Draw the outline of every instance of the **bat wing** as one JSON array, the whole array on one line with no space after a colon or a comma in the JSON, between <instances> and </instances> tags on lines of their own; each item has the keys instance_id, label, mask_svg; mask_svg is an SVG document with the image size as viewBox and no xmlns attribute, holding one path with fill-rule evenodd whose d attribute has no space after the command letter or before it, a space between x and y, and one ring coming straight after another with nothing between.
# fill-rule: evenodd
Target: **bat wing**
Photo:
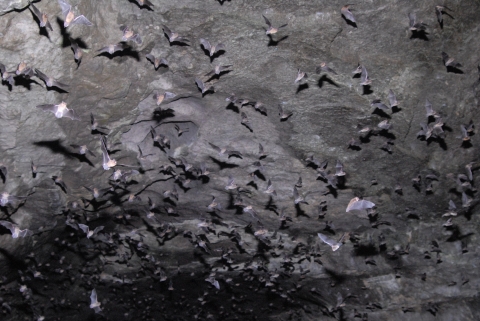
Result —
<instances>
[{"instance_id":1,"label":"bat wing","mask_svg":"<svg viewBox=\"0 0 480 321\"><path fill-rule=\"evenodd\" d=\"M211 45L209 41L205 39L201 38L200 41L201 45L203 46L205 50L210 51L211 49Z\"/></svg>"},{"instance_id":2,"label":"bat wing","mask_svg":"<svg viewBox=\"0 0 480 321\"><path fill-rule=\"evenodd\" d=\"M62 83L54 80L52 83L52 86L59 88L65 91L68 91L66 90L69 86L70 85L64 84Z\"/></svg>"},{"instance_id":3,"label":"bat wing","mask_svg":"<svg viewBox=\"0 0 480 321\"><path fill-rule=\"evenodd\" d=\"M43 19L41 19L42 17L42 13L32 4L34 3L30 3L30 7L32 11L38 19L39 20L41 21Z\"/></svg>"},{"instance_id":4,"label":"bat wing","mask_svg":"<svg viewBox=\"0 0 480 321\"><path fill-rule=\"evenodd\" d=\"M349 20L354 23L356 23L356 21L353 15L349 10L348 8L344 8L346 9L342 9L341 11L345 18Z\"/></svg>"},{"instance_id":5,"label":"bat wing","mask_svg":"<svg viewBox=\"0 0 480 321\"><path fill-rule=\"evenodd\" d=\"M270 27L271 27L271 24L269 20L263 15L262 15L264 19L266 24Z\"/></svg>"},{"instance_id":6,"label":"bat wing","mask_svg":"<svg viewBox=\"0 0 480 321\"><path fill-rule=\"evenodd\" d=\"M168 38L170 38L172 34L172 32L167 26L163 25L163 31L167 34Z\"/></svg>"},{"instance_id":7,"label":"bat wing","mask_svg":"<svg viewBox=\"0 0 480 321\"><path fill-rule=\"evenodd\" d=\"M49 81L48 80L48 76L41 72L40 70L36 69L35 68L35 72L38 78L39 78L45 82Z\"/></svg>"},{"instance_id":8,"label":"bat wing","mask_svg":"<svg viewBox=\"0 0 480 321\"><path fill-rule=\"evenodd\" d=\"M146 54L146 58L154 64L155 64L155 57L151 54Z\"/></svg>"},{"instance_id":9,"label":"bat wing","mask_svg":"<svg viewBox=\"0 0 480 321\"><path fill-rule=\"evenodd\" d=\"M93 234L96 234L104 229L104 226L99 226L95 228Z\"/></svg>"},{"instance_id":10,"label":"bat wing","mask_svg":"<svg viewBox=\"0 0 480 321\"><path fill-rule=\"evenodd\" d=\"M76 24L86 25L89 26L93 26L93 23L88 20L84 15L79 15L81 16L77 16L72 22L71 25Z\"/></svg>"},{"instance_id":11,"label":"bat wing","mask_svg":"<svg viewBox=\"0 0 480 321\"><path fill-rule=\"evenodd\" d=\"M84 233L88 234L89 230L89 227L86 225L82 224L78 224L78 226Z\"/></svg>"},{"instance_id":12,"label":"bat wing","mask_svg":"<svg viewBox=\"0 0 480 321\"><path fill-rule=\"evenodd\" d=\"M443 20L442 11L442 9L439 9L437 6L436 9L436 14L438 22L441 24Z\"/></svg>"},{"instance_id":13,"label":"bat wing","mask_svg":"<svg viewBox=\"0 0 480 321\"><path fill-rule=\"evenodd\" d=\"M160 61L160 65L163 65L168 66L169 65L168 61L164 58L161 58Z\"/></svg>"},{"instance_id":14,"label":"bat wing","mask_svg":"<svg viewBox=\"0 0 480 321\"><path fill-rule=\"evenodd\" d=\"M66 2L67 1L62 0L58 0L58 2L60 6L62 11L62 15L65 17L71 9L71 5Z\"/></svg>"},{"instance_id":15,"label":"bat wing","mask_svg":"<svg viewBox=\"0 0 480 321\"><path fill-rule=\"evenodd\" d=\"M412 27L415 25L416 15L414 13L410 13L408 14L409 20L409 26Z\"/></svg>"},{"instance_id":16,"label":"bat wing","mask_svg":"<svg viewBox=\"0 0 480 321\"><path fill-rule=\"evenodd\" d=\"M390 88L388 98L389 99L390 107L393 107L398 105L398 103L396 97L396 96L392 90Z\"/></svg>"},{"instance_id":17,"label":"bat wing","mask_svg":"<svg viewBox=\"0 0 480 321\"><path fill-rule=\"evenodd\" d=\"M219 43L215 48L215 52L225 51L225 45L223 43Z\"/></svg>"},{"instance_id":18,"label":"bat wing","mask_svg":"<svg viewBox=\"0 0 480 321\"><path fill-rule=\"evenodd\" d=\"M102 137L101 140L101 148L103 155L103 164L107 164L110 160L106 146L105 138Z\"/></svg>"},{"instance_id":19,"label":"bat wing","mask_svg":"<svg viewBox=\"0 0 480 321\"><path fill-rule=\"evenodd\" d=\"M220 153L221 151L221 149L217 146L211 143L208 144L216 151Z\"/></svg>"},{"instance_id":20,"label":"bat wing","mask_svg":"<svg viewBox=\"0 0 480 321\"><path fill-rule=\"evenodd\" d=\"M94 305L98 304L97 295L96 291L97 290L93 289L90 296L91 304L90 306L92 307Z\"/></svg>"},{"instance_id":21,"label":"bat wing","mask_svg":"<svg viewBox=\"0 0 480 321\"><path fill-rule=\"evenodd\" d=\"M349 207L347 207L347 212L353 210L364 210L369 209L374 207L375 205L374 203L366 200L361 200L357 198L357 200L353 202L352 201L349 203Z\"/></svg>"},{"instance_id":22,"label":"bat wing","mask_svg":"<svg viewBox=\"0 0 480 321\"><path fill-rule=\"evenodd\" d=\"M200 89L203 93L204 87L205 89L204 84L200 79L196 78L195 77L195 81L199 89Z\"/></svg>"},{"instance_id":23,"label":"bat wing","mask_svg":"<svg viewBox=\"0 0 480 321\"><path fill-rule=\"evenodd\" d=\"M170 99L175 97L176 95L176 94L169 92L165 92L164 95L165 99Z\"/></svg>"},{"instance_id":24,"label":"bat wing","mask_svg":"<svg viewBox=\"0 0 480 321\"><path fill-rule=\"evenodd\" d=\"M15 229L15 225L13 223L6 221L0 221L0 225L2 225L11 231L12 235L14 233Z\"/></svg>"},{"instance_id":25,"label":"bat wing","mask_svg":"<svg viewBox=\"0 0 480 321\"><path fill-rule=\"evenodd\" d=\"M447 62L449 58L449 55L447 54L448 53L442 52L442 58L445 65L446 65Z\"/></svg>"},{"instance_id":26,"label":"bat wing","mask_svg":"<svg viewBox=\"0 0 480 321\"><path fill-rule=\"evenodd\" d=\"M23 229L25 230L20 230L18 234L20 238L21 237L32 236L33 234L33 232L32 231L28 229Z\"/></svg>"},{"instance_id":27,"label":"bat wing","mask_svg":"<svg viewBox=\"0 0 480 321\"><path fill-rule=\"evenodd\" d=\"M38 108L42 109L42 110L47 112L51 112L55 114L57 110L57 106L52 104L46 104L42 105L35 106Z\"/></svg>"},{"instance_id":28,"label":"bat wing","mask_svg":"<svg viewBox=\"0 0 480 321\"><path fill-rule=\"evenodd\" d=\"M72 109L67 109L63 112L62 116L65 117L67 117L73 120L80 120Z\"/></svg>"},{"instance_id":29,"label":"bat wing","mask_svg":"<svg viewBox=\"0 0 480 321\"><path fill-rule=\"evenodd\" d=\"M333 246L337 244L338 242L321 233L317 233L317 234L322 241L327 244L331 246Z\"/></svg>"},{"instance_id":30,"label":"bat wing","mask_svg":"<svg viewBox=\"0 0 480 321\"><path fill-rule=\"evenodd\" d=\"M361 82L364 83L368 78L368 73L365 67L363 65L362 67L361 78Z\"/></svg>"}]
</instances>

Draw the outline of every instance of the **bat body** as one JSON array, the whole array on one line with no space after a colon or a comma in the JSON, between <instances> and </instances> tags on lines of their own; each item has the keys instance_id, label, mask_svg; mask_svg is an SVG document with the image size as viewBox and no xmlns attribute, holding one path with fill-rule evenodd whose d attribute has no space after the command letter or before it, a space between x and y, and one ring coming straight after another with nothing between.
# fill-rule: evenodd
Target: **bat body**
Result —
<instances>
[{"instance_id":1,"label":"bat body","mask_svg":"<svg viewBox=\"0 0 480 321\"><path fill-rule=\"evenodd\" d=\"M95 230L90 230L88 226L83 224L78 224L78 227L86 234L87 238L89 238L96 234L97 234L104 229L104 226L99 226L94 229Z\"/></svg>"},{"instance_id":2,"label":"bat body","mask_svg":"<svg viewBox=\"0 0 480 321\"><path fill-rule=\"evenodd\" d=\"M341 12L342 14L345 18L346 19L352 22L352 23L356 23L355 17L349 9L349 7L352 5L346 5L341 8Z\"/></svg>"},{"instance_id":3,"label":"bat body","mask_svg":"<svg viewBox=\"0 0 480 321\"><path fill-rule=\"evenodd\" d=\"M209 52L209 56L211 57L213 56L217 53L221 51L225 51L225 47L224 44L220 43L216 45L211 45L211 44L208 40L201 38L200 41L201 44L205 50Z\"/></svg>"},{"instance_id":4,"label":"bat body","mask_svg":"<svg viewBox=\"0 0 480 321\"><path fill-rule=\"evenodd\" d=\"M177 33L176 32L172 32L167 26L163 25L163 30L164 32L167 36L171 45L172 43L177 42L181 42L186 43L184 42L189 42L189 40L181 36Z\"/></svg>"},{"instance_id":5,"label":"bat body","mask_svg":"<svg viewBox=\"0 0 480 321\"><path fill-rule=\"evenodd\" d=\"M133 30L127 26L123 26L119 29L123 32L122 41L133 41L137 43L137 44L141 44L142 42L141 36L139 34L135 34Z\"/></svg>"},{"instance_id":6,"label":"bat body","mask_svg":"<svg viewBox=\"0 0 480 321\"><path fill-rule=\"evenodd\" d=\"M111 159L109 156L106 144L106 139L105 137L101 137L100 139L102 154L103 152L103 166L104 170L108 170L113 167L117 165L117 163L115 159Z\"/></svg>"},{"instance_id":7,"label":"bat body","mask_svg":"<svg viewBox=\"0 0 480 321\"><path fill-rule=\"evenodd\" d=\"M278 32L279 30L280 29L285 27L289 24L285 24L278 27L273 27L271 23L266 17L262 15L265 21L265 22L268 26L266 33L268 35L274 34Z\"/></svg>"},{"instance_id":8,"label":"bat body","mask_svg":"<svg viewBox=\"0 0 480 321\"><path fill-rule=\"evenodd\" d=\"M169 64L167 60L163 58L158 58L154 56L151 54L146 54L146 57L149 61L153 63L156 70L162 65L167 66L167 68Z\"/></svg>"},{"instance_id":9,"label":"bat body","mask_svg":"<svg viewBox=\"0 0 480 321\"><path fill-rule=\"evenodd\" d=\"M155 95L154 93L153 98L156 102L157 106L161 104L165 99L170 99L175 97L176 95L176 94L169 92L165 92L162 94L157 93L159 92L155 92Z\"/></svg>"}]
</instances>

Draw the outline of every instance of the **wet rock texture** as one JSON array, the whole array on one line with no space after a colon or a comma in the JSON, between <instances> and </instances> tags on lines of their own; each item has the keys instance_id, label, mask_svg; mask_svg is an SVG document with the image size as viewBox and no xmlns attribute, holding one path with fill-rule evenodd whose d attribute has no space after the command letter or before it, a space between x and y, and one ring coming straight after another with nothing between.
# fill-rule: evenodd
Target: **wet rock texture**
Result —
<instances>
[{"instance_id":1,"label":"wet rock texture","mask_svg":"<svg viewBox=\"0 0 480 321\"><path fill-rule=\"evenodd\" d=\"M28 198L2 207L2 219L31 230L35 235L13 239L8 229L0 227L1 320L176 320L327 320L479 320L479 217L476 184L480 159L475 125L479 124L478 15L480 4L476 1L446 1L441 25L437 20L434 3L413 1L377 1L350 6L357 24L349 22L339 13L344 3L336 1L172 1L154 0L151 9L132 0L72 0L73 12L85 15L95 26L63 26L64 19L58 1L39 1L34 5L48 15L54 31L41 29L25 1L4 1L0 7L0 62L11 72L21 61L69 85L68 92L46 86L38 77L15 76L13 87L4 82L0 89L0 161L8 170L0 188L7 193ZM142 43L127 42L130 48L116 53L97 55L100 48L122 41L122 25L127 25L142 37ZM118 179L102 167L101 133L107 134L108 153L130 177ZM35 106L63 102L81 119L57 118ZM350 200L357 195L377 204L372 212L344 212ZM200 37L224 45L226 50L211 58L200 46ZM383 111L370 105L377 98L388 106L390 89L396 96L399 107ZM317 232L337 240L345 233L344 244L335 252L318 238ZM191 41L186 44L169 42L162 29L164 25ZM371 84L365 87L353 72L359 64L367 69ZM166 59L169 65L156 68L144 57L149 53ZM214 91L201 95L194 78L213 83ZM102 311L96 314L89 306L91 290L96 290ZM409 12L426 25L426 31L409 29ZM205 75L217 65L232 65L227 72L209 79ZM152 96L167 91L177 95L157 106ZM78 43L84 52L80 65L74 59L71 42ZM77 224L105 228L88 238ZM70 144L85 145L97 156L81 155ZM263 15L276 27L289 23L269 37ZM242 157L218 153L211 144L241 153ZM442 51L462 65L445 67ZM346 176L335 176L337 159L343 164ZM315 73L323 62L337 73ZM91 130L90 113L105 129ZM107 189L95 200L87 188ZM425 106L427 99L436 114L427 118ZM294 203L294 186L306 202ZM278 111L280 105L291 116L281 121ZM294 84L298 69L309 77ZM52 176L62 177L67 189L55 184ZM214 197L223 210L207 208ZM254 109L255 102L263 102L267 113ZM265 193L269 179L277 194ZM377 127L385 119L392 125L388 130ZM237 188L225 189L231 175ZM38 174L32 175L31 162L38 166ZM458 209L448 210L450 199ZM359 146L348 146L353 137ZM178 198L165 192L177 190ZM461 125L470 130L462 135ZM358 133L369 126L370 133ZM202 163L210 173L201 172ZM266 155L258 153L261 144Z\"/></svg>"}]
</instances>

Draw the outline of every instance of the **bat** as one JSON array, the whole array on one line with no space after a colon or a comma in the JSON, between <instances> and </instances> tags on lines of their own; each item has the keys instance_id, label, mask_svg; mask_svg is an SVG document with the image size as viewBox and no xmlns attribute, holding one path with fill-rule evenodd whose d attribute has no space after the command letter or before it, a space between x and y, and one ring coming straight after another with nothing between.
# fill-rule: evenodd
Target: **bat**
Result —
<instances>
[{"instance_id":1,"label":"bat","mask_svg":"<svg viewBox=\"0 0 480 321\"><path fill-rule=\"evenodd\" d=\"M185 38L180 36L178 33L174 32L171 31L167 26L163 25L163 30L164 32L167 36L171 45L172 43L177 42L181 42L186 43L184 42L189 42L189 40Z\"/></svg>"},{"instance_id":2,"label":"bat","mask_svg":"<svg viewBox=\"0 0 480 321\"><path fill-rule=\"evenodd\" d=\"M221 204L217 202L216 198L212 196L212 200L210 204L207 206L208 210L208 211L212 212L216 210L222 211L222 207Z\"/></svg>"},{"instance_id":3,"label":"bat","mask_svg":"<svg viewBox=\"0 0 480 321\"><path fill-rule=\"evenodd\" d=\"M100 139L102 153L103 153L103 165L104 170L108 170L111 168L112 168L117 165L117 163L115 159L111 159L109 156L106 144L106 140L105 136L102 136Z\"/></svg>"},{"instance_id":4,"label":"bat","mask_svg":"<svg viewBox=\"0 0 480 321\"><path fill-rule=\"evenodd\" d=\"M299 69L297 71L297 76L294 82L294 83L298 83L299 82L303 79L304 79L308 78L307 74Z\"/></svg>"},{"instance_id":5,"label":"bat","mask_svg":"<svg viewBox=\"0 0 480 321\"><path fill-rule=\"evenodd\" d=\"M105 127L99 126L98 124L98 120L97 122L93 114L94 113L90 113L91 129L92 132L96 132L95 131L99 132L103 134L103 133L98 130L101 129L106 130L108 131L109 129Z\"/></svg>"},{"instance_id":6,"label":"bat","mask_svg":"<svg viewBox=\"0 0 480 321\"><path fill-rule=\"evenodd\" d=\"M80 15L76 17L72 10L72 8L70 4L69 4L64 0L58 0L58 2L61 7L63 16L64 16L64 27L66 28L70 26L70 25L79 24L90 26L93 26L93 22L92 24L84 15Z\"/></svg>"},{"instance_id":7,"label":"bat","mask_svg":"<svg viewBox=\"0 0 480 321\"><path fill-rule=\"evenodd\" d=\"M388 98L389 100L390 108L396 107L398 106L398 102L396 98L396 96L392 90L390 88Z\"/></svg>"},{"instance_id":8,"label":"bat","mask_svg":"<svg viewBox=\"0 0 480 321\"><path fill-rule=\"evenodd\" d=\"M184 129L180 128L181 127L177 124L174 125L175 129L177 132L178 137L179 137L184 133L189 131L189 128L188 127Z\"/></svg>"},{"instance_id":9,"label":"bat","mask_svg":"<svg viewBox=\"0 0 480 321\"><path fill-rule=\"evenodd\" d=\"M228 159L229 158L232 156L238 157L239 158L243 158L243 156L239 151L229 150L225 148L221 148L209 142L209 144L213 149L219 153L219 155L228 155Z\"/></svg>"},{"instance_id":10,"label":"bat","mask_svg":"<svg viewBox=\"0 0 480 321\"><path fill-rule=\"evenodd\" d=\"M238 187L235 183L235 179L231 176L228 177L227 185L225 187L226 190L233 190L238 188Z\"/></svg>"},{"instance_id":11,"label":"bat","mask_svg":"<svg viewBox=\"0 0 480 321\"><path fill-rule=\"evenodd\" d=\"M211 284L218 290L220 290L220 286L218 281L212 276L208 277L210 278L205 279L205 281Z\"/></svg>"},{"instance_id":12,"label":"bat","mask_svg":"<svg viewBox=\"0 0 480 321\"><path fill-rule=\"evenodd\" d=\"M151 131L150 132L155 146L157 144L161 148L163 149L167 147L170 148L170 139L167 137L163 135L159 134L158 135L153 127L151 127Z\"/></svg>"},{"instance_id":13,"label":"bat","mask_svg":"<svg viewBox=\"0 0 480 321\"><path fill-rule=\"evenodd\" d=\"M146 54L146 58L151 62L155 65L154 66L155 70L159 70L157 69L162 65L167 66L167 68L169 64L168 61L164 58L156 58L154 55L150 54Z\"/></svg>"},{"instance_id":14,"label":"bat","mask_svg":"<svg viewBox=\"0 0 480 321\"><path fill-rule=\"evenodd\" d=\"M459 68L463 66L455 60L455 58L449 56L447 53L443 52L442 53L442 57L445 67Z\"/></svg>"},{"instance_id":15,"label":"bat","mask_svg":"<svg viewBox=\"0 0 480 321\"><path fill-rule=\"evenodd\" d=\"M293 115L293 112L285 112L281 104L279 104L278 107L279 111L280 121L286 121L289 117Z\"/></svg>"},{"instance_id":16,"label":"bat","mask_svg":"<svg viewBox=\"0 0 480 321\"><path fill-rule=\"evenodd\" d=\"M333 252L334 251L338 250L343 244L343 241L347 234L348 233L344 233L341 238L337 241L333 239L332 239L325 235L321 233L317 233L318 236L322 241L330 246L331 246Z\"/></svg>"},{"instance_id":17,"label":"bat","mask_svg":"<svg viewBox=\"0 0 480 321\"><path fill-rule=\"evenodd\" d=\"M171 190L167 190L163 192L163 194L164 198L168 198L171 199L172 197L176 199L178 202L178 192L175 187L175 184Z\"/></svg>"},{"instance_id":18,"label":"bat","mask_svg":"<svg viewBox=\"0 0 480 321\"><path fill-rule=\"evenodd\" d=\"M153 96L153 98L156 102L157 106L161 104L165 99L171 99L175 97L176 95L175 93L167 92L162 93L164 94L160 94L156 91Z\"/></svg>"},{"instance_id":19,"label":"bat","mask_svg":"<svg viewBox=\"0 0 480 321\"><path fill-rule=\"evenodd\" d=\"M135 34L133 30L127 26L121 26L120 29L123 32L122 41L128 42L126 41L133 41L137 43L137 44L141 44L142 42L141 36L139 34Z\"/></svg>"},{"instance_id":20,"label":"bat","mask_svg":"<svg viewBox=\"0 0 480 321\"><path fill-rule=\"evenodd\" d=\"M343 171L343 167L344 167L342 163L338 160L337 159L336 166L336 171L335 176L344 176L347 174Z\"/></svg>"},{"instance_id":21,"label":"bat","mask_svg":"<svg viewBox=\"0 0 480 321\"><path fill-rule=\"evenodd\" d=\"M214 92L215 90L213 85L207 84L203 82L203 81L197 78L195 78L195 81L202 94L204 94L210 91Z\"/></svg>"},{"instance_id":22,"label":"bat","mask_svg":"<svg viewBox=\"0 0 480 321\"><path fill-rule=\"evenodd\" d=\"M412 31L425 31L427 25L422 22L417 22L415 13L410 13L408 14L409 20L409 29Z\"/></svg>"},{"instance_id":23,"label":"bat","mask_svg":"<svg viewBox=\"0 0 480 321\"><path fill-rule=\"evenodd\" d=\"M382 121L376 126L383 130L389 130L391 127L391 122L390 124L388 120L384 120Z\"/></svg>"},{"instance_id":24,"label":"bat","mask_svg":"<svg viewBox=\"0 0 480 321\"><path fill-rule=\"evenodd\" d=\"M473 200L473 199L468 196L465 192L462 192L462 206L463 208L467 208L468 209L470 207Z\"/></svg>"},{"instance_id":25,"label":"bat","mask_svg":"<svg viewBox=\"0 0 480 321\"><path fill-rule=\"evenodd\" d=\"M10 72L6 71L6 67L2 64L0 62L0 71L2 75L2 81L8 82L7 83L11 86L13 86L14 82L13 76L14 74L14 72Z\"/></svg>"},{"instance_id":26,"label":"bat","mask_svg":"<svg viewBox=\"0 0 480 321\"><path fill-rule=\"evenodd\" d=\"M33 3L30 3L29 9L32 11L39 21L39 23L40 27L44 28L45 27L53 31L52 27L48 19L48 16L44 13L40 11L37 7L35 7Z\"/></svg>"},{"instance_id":27,"label":"bat","mask_svg":"<svg viewBox=\"0 0 480 321\"><path fill-rule=\"evenodd\" d=\"M354 197L349 203L346 209L346 213L347 212L354 210L366 210L375 207L375 204L372 202L358 198L359 197Z\"/></svg>"},{"instance_id":28,"label":"bat","mask_svg":"<svg viewBox=\"0 0 480 321\"><path fill-rule=\"evenodd\" d=\"M390 110L390 108L383 103L382 103L380 99L376 99L371 102L371 106L375 107L377 110L377 108L383 110Z\"/></svg>"},{"instance_id":29,"label":"bat","mask_svg":"<svg viewBox=\"0 0 480 321\"><path fill-rule=\"evenodd\" d=\"M221 65L216 65L213 70L204 75L206 76L204 77L210 77L214 75L219 75L223 72L231 69L228 69L233 65L225 65L219 66Z\"/></svg>"},{"instance_id":30,"label":"bat","mask_svg":"<svg viewBox=\"0 0 480 321\"><path fill-rule=\"evenodd\" d=\"M337 75L337 72L330 68L326 65L326 62L323 62L319 65L321 66L316 67L316 73L319 74L323 71L324 72L332 73L333 74Z\"/></svg>"},{"instance_id":31,"label":"bat","mask_svg":"<svg viewBox=\"0 0 480 321\"><path fill-rule=\"evenodd\" d=\"M88 149L86 145L81 145L71 144L70 146L79 150L79 154L84 155L88 152L91 156L96 157L96 156L92 151Z\"/></svg>"},{"instance_id":32,"label":"bat","mask_svg":"<svg viewBox=\"0 0 480 321\"><path fill-rule=\"evenodd\" d=\"M91 303L90 304L90 308L94 309L95 313L99 313L103 310L100 307L101 303L97 301L97 294L95 289L93 289L90 296ZM142 1L146 1L148 0L144 0Z\"/></svg>"},{"instance_id":33,"label":"bat","mask_svg":"<svg viewBox=\"0 0 480 321\"><path fill-rule=\"evenodd\" d=\"M39 105L35 107L42 109L45 112L50 112L54 114L57 118L67 117L73 120L80 120L72 109L68 109L66 103L62 101L61 103L57 105L49 104Z\"/></svg>"},{"instance_id":34,"label":"bat","mask_svg":"<svg viewBox=\"0 0 480 321\"><path fill-rule=\"evenodd\" d=\"M271 194L275 196L277 195L277 194L274 188L273 187L273 186L270 179L268 181L266 190L264 192L267 194Z\"/></svg>"},{"instance_id":35,"label":"bat","mask_svg":"<svg viewBox=\"0 0 480 321\"><path fill-rule=\"evenodd\" d=\"M83 51L79 46L77 43L77 42L70 38L70 44L71 48L74 53L74 58L77 63L77 65L80 65L83 55Z\"/></svg>"},{"instance_id":36,"label":"bat","mask_svg":"<svg viewBox=\"0 0 480 321\"><path fill-rule=\"evenodd\" d=\"M52 180L53 179L55 184L61 187L64 192L67 193L68 188L67 187L65 183L62 179L61 177L56 176L52 176Z\"/></svg>"},{"instance_id":37,"label":"bat","mask_svg":"<svg viewBox=\"0 0 480 321\"><path fill-rule=\"evenodd\" d=\"M296 205L300 203L303 203L308 205L308 202L305 201L306 195L307 197L308 191L306 194L302 195L301 196L296 187L295 186L293 190L294 204Z\"/></svg>"},{"instance_id":38,"label":"bat","mask_svg":"<svg viewBox=\"0 0 480 321\"><path fill-rule=\"evenodd\" d=\"M12 238L24 237L33 235L33 233L32 231L27 229L22 230L21 231L17 225L7 221L0 221L0 225L2 225L8 229L9 229L12 234Z\"/></svg>"},{"instance_id":39,"label":"bat","mask_svg":"<svg viewBox=\"0 0 480 321\"><path fill-rule=\"evenodd\" d=\"M285 27L289 24L286 24L282 25L277 28L273 27L270 21L263 15L262 15L265 21L265 22L268 26L268 28L266 32L266 35L269 35L277 33L279 30L280 29Z\"/></svg>"},{"instance_id":40,"label":"bat","mask_svg":"<svg viewBox=\"0 0 480 321\"><path fill-rule=\"evenodd\" d=\"M353 4L347 4L349 5L344 5L341 9L341 13L345 18L346 19L352 22L352 23L356 23L355 17L349 9L349 7Z\"/></svg>"},{"instance_id":41,"label":"bat","mask_svg":"<svg viewBox=\"0 0 480 321\"><path fill-rule=\"evenodd\" d=\"M368 76L367 69L363 66L362 65L361 78L361 83L359 83L363 86L366 86L371 84L371 80Z\"/></svg>"},{"instance_id":42,"label":"bat","mask_svg":"<svg viewBox=\"0 0 480 321\"><path fill-rule=\"evenodd\" d=\"M15 72L16 75L22 75L26 77L27 79L34 75L35 75L35 73L31 67L28 67L27 63L23 62L22 62L17 65L17 69Z\"/></svg>"},{"instance_id":43,"label":"bat","mask_svg":"<svg viewBox=\"0 0 480 321\"><path fill-rule=\"evenodd\" d=\"M38 78L39 78L46 83L44 84L48 87L56 87L63 90L68 92L67 88L70 86L59 82L53 78L48 76L43 73L38 69L35 69L35 72Z\"/></svg>"},{"instance_id":44,"label":"bat","mask_svg":"<svg viewBox=\"0 0 480 321\"><path fill-rule=\"evenodd\" d=\"M445 11L445 9L452 11L454 11L445 6L437 5L435 6L435 10L438 22L441 24L443 23L443 14ZM447 14L448 16L448 13Z\"/></svg>"},{"instance_id":45,"label":"bat","mask_svg":"<svg viewBox=\"0 0 480 321\"><path fill-rule=\"evenodd\" d=\"M259 159L262 159L268 156L268 154L264 152L264 148L262 144L260 142L259 145Z\"/></svg>"},{"instance_id":46,"label":"bat","mask_svg":"<svg viewBox=\"0 0 480 321\"><path fill-rule=\"evenodd\" d=\"M200 41L201 44L205 50L209 52L209 56L211 57L215 55L215 53L217 53L221 51L225 51L225 47L224 44L220 43L219 43L216 45L211 45L211 44L208 40L201 38Z\"/></svg>"},{"instance_id":47,"label":"bat","mask_svg":"<svg viewBox=\"0 0 480 321\"><path fill-rule=\"evenodd\" d=\"M241 124L242 124L248 128L249 130L253 132L253 130L251 126L251 124L246 114L247 113L241 112Z\"/></svg>"},{"instance_id":48,"label":"bat","mask_svg":"<svg viewBox=\"0 0 480 321\"><path fill-rule=\"evenodd\" d=\"M97 234L104 229L104 226L99 226L94 229L95 230L91 230L90 231L89 226L82 224L78 224L78 227L86 234L87 238L89 238L96 234Z\"/></svg>"},{"instance_id":49,"label":"bat","mask_svg":"<svg viewBox=\"0 0 480 321\"><path fill-rule=\"evenodd\" d=\"M120 43L109 45L98 50L96 51L100 53L98 54L97 55L97 56L105 52L111 55L118 51L122 51L130 47L125 43L120 42Z\"/></svg>"},{"instance_id":50,"label":"bat","mask_svg":"<svg viewBox=\"0 0 480 321\"><path fill-rule=\"evenodd\" d=\"M449 200L449 205L447 213L443 214L442 217L455 216L457 216L457 208L455 204L452 200Z\"/></svg>"}]
</instances>

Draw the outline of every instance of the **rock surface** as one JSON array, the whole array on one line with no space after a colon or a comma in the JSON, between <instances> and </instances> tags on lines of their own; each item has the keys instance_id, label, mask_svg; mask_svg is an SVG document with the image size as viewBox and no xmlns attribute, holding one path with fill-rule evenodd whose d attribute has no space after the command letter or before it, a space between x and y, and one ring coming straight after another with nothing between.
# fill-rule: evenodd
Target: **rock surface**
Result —
<instances>
[{"instance_id":1,"label":"rock surface","mask_svg":"<svg viewBox=\"0 0 480 321\"><path fill-rule=\"evenodd\" d=\"M151 10L133 0L71 1L75 15L85 15L95 26L73 25L65 29L57 1L36 1L35 6L49 17L54 31L40 28L26 1L8 1L0 5L0 62L11 72L22 61L69 86L68 92L46 86L40 78L16 76L14 86L0 85L0 161L8 170L2 190L28 199L1 207L2 219L31 230L35 235L16 239L0 225L0 259L2 320L49 319L202 320L313 320L333 318L345 320L478 320L479 258L478 168L480 164L477 131L474 127L462 141L461 125L479 124L478 21L478 1L446 2L441 26L431 3L379 1L351 6L357 25L347 22L339 12L344 3L336 1L321 4L310 1L165 1L153 0ZM127 178L118 180L102 167L101 132L107 135L108 151L122 172L136 170ZM97 51L122 40L121 26L127 25L142 37L142 43L127 42L130 48L111 55ZM44 104L59 104L64 100L80 119L58 118L35 107ZM374 212L344 212L353 197L362 197L377 204ZM211 58L200 46L200 38L225 45L225 51ZM390 89L397 95L398 108L381 111L370 105L376 98L387 104ZM317 232L336 240L347 232L343 245L335 252L318 238ZM168 42L163 25L191 40L186 44ZM360 63L368 70L371 86L363 86L353 72ZM409 12L427 25L426 32L409 31ZM101 316L90 309L90 293L95 288L102 308ZM230 71L209 79L205 75L217 65L232 65ZM423 123L440 128L427 139L417 135ZM214 85L214 92L200 94L195 77ZM85 52L78 65L69 44L75 40ZM462 67L445 67L441 52L454 56ZM152 96L167 91L177 95L157 106ZM149 53L169 61L157 69L144 56ZM78 225L105 228L88 239ZM449 227L445 226L450 199L458 207ZM300 176L303 184L296 187L307 203L294 204L294 187ZM276 27L289 23L269 37L262 14ZM210 144L242 153L242 157L222 155ZM97 156L81 155L71 145L86 145ZM87 188L111 189L95 200ZM430 101L437 115L426 117L425 100ZM104 129L91 132L90 113ZM223 210L207 211L213 196ZM323 62L337 73L315 72ZM306 79L294 84L298 70L308 73ZM337 159L347 175L335 177ZM67 189L55 184L52 176L62 177ZM382 131L377 125L387 119L392 128ZM292 116L280 121L278 106ZM231 175L239 188L225 189ZM254 109L255 102L263 102L266 114ZM322 175L340 181L334 189ZM277 195L265 193L269 179ZM200 177L202 163L211 173ZM31 163L38 165L38 173L32 176ZM226 100L233 93L238 100L234 104ZM350 149L348 143L353 138L360 143ZM179 199L164 193L176 189ZM249 120L248 126L241 122L243 113ZM471 164L472 178L468 178L467 164ZM358 133L367 126L371 134ZM326 173L319 164L327 160ZM259 143L267 155L259 155ZM313 155L318 163L305 161ZM411 180L421 175L418 185Z\"/></svg>"}]
</instances>

